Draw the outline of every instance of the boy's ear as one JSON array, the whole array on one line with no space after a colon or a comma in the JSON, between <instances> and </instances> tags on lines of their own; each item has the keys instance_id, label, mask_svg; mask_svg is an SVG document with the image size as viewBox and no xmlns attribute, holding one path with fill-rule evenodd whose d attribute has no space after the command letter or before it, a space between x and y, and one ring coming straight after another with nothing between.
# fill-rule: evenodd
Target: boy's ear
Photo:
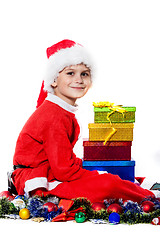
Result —
<instances>
[{"instance_id":1,"label":"boy's ear","mask_svg":"<svg viewBox=\"0 0 160 240\"><path fill-rule=\"evenodd\" d=\"M57 82L54 82L50 85L54 88L57 87Z\"/></svg>"}]
</instances>

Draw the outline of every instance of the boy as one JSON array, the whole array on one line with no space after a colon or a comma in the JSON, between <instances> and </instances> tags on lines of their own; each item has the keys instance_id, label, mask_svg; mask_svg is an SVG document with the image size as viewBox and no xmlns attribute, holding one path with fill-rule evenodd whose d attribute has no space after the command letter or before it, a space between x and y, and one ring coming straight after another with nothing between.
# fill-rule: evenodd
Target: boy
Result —
<instances>
[{"instance_id":1,"label":"boy","mask_svg":"<svg viewBox=\"0 0 160 240\"><path fill-rule=\"evenodd\" d=\"M101 173L97 171L89 171L82 168L82 160L76 157L72 150L76 142L80 131L74 112L76 111L76 100L84 96L90 88L93 71L92 64L88 54L84 47L70 40L64 40L47 49L48 63L47 73L44 80L44 87L45 93L42 89L38 102L37 110L31 116L23 128L18 138L13 161L15 171L12 176L18 194L37 195L54 195L61 198L71 199L73 198L84 197L88 198L91 202L102 201L107 198L119 198L128 199L139 202L144 198L148 196L154 196L153 193L140 187L128 181L121 180L118 176L106 173Z\"/></svg>"}]
</instances>

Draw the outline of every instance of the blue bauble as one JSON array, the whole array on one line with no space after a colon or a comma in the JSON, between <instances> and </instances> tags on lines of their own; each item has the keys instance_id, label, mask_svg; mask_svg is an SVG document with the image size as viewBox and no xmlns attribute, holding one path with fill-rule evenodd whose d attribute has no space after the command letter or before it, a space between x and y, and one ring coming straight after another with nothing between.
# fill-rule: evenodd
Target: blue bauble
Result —
<instances>
[{"instance_id":1,"label":"blue bauble","mask_svg":"<svg viewBox=\"0 0 160 240\"><path fill-rule=\"evenodd\" d=\"M109 217L109 222L113 224L118 224L120 221L120 215L117 213L114 212L110 214Z\"/></svg>"}]
</instances>

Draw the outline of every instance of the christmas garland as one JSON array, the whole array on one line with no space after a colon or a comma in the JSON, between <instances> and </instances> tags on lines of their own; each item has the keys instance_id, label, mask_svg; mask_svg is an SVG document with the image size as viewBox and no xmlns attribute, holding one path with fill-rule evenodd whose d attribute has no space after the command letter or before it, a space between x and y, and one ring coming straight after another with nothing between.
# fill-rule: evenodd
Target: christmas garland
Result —
<instances>
[{"instance_id":1,"label":"christmas garland","mask_svg":"<svg viewBox=\"0 0 160 240\"><path fill-rule=\"evenodd\" d=\"M153 202L155 207L154 208L155 210L151 212L147 213L142 211L142 209L137 203L130 201L126 202L128 203L124 205L121 200L117 201L118 202L117 206L118 205L122 206L123 212L119 214L120 216L120 221L119 223L133 224L144 223L151 223L154 218L158 218L160 215L160 203L158 200L154 199L144 199L144 201L151 201ZM108 211L104 209L97 211L92 209L91 204L87 199L83 199L79 198L81 199L75 199L75 201L73 207L75 209L81 206L82 207L85 209L86 213L86 220L93 219L100 219L104 220L109 221L110 212L109 214ZM110 200L109 202L105 201L106 207L107 207L114 203L115 201L115 200Z\"/></svg>"},{"instance_id":2,"label":"christmas garland","mask_svg":"<svg viewBox=\"0 0 160 240\"><path fill-rule=\"evenodd\" d=\"M102 203L103 202L92 203L85 198L79 198L71 200L67 200L59 199L55 197L36 197L27 198L24 196L19 196L19 195L13 198L4 197L4 196L0 198L0 218L26 219L30 219L38 222L45 221L53 221L51 222L59 221L76 220L76 222L80 222L91 221L95 223L110 223L114 224L119 223L127 224L150 223L160 225L160 203L159 199L151 198L145 199L139 204L135 202L130 201L114 200L106 200ZM66 206L67 201L67 206L63 207L64 202Z\"/></svg>"}]
</instances>

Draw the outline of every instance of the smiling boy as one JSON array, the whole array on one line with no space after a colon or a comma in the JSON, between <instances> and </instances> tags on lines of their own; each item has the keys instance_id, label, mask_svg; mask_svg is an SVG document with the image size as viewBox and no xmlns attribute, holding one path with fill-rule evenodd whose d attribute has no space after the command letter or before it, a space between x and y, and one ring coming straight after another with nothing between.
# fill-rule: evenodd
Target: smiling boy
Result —
<instances>
[{"instance_id":1,"label":"smiling boy","mask_svg":"<svg viewBox=\"0 0 160 240\"><path fill-rule=\"evenodd\" d=\"M71 199L73 198L84 197L88 198L91 202L102 201L107 198L118 198L129 199L135 201L140 201L147 196L154 196L151 192L140 187L128 181L121 180L118 176L107 173L100 174L97 170L89 171L82 168L82 160L74 155L73 148L78 138L80 131L79 126L75 117L75 112L77 109L76 100L84 96L89 89L92 83L93 67L89 56L84 47L70 40L64 40L47 49L48 65L44 81L44 88L48 94L45 100L38 103L38 107L25 124L18 138L13 161L14 171L12 176L17 192L21 195L25 194L30 195L54 195L61 198Z\"/></svg>"},{"instance_id":2,"label":"smiling boy","mask_svg":"<svg viewBox=\"0 0 160 240\"><path fill-rule=\"evenodd\" d=\"M75 65L67 67L61 72L60 72L58 77L56 81L55 81L51 84L54 89L54 94L68 103L72 105L74 105L77 99L83 97L87 92L91 85L91 78L90 69L88 68L83 64L77 64L79 65Z\"/></svg>"}]
</instances>

